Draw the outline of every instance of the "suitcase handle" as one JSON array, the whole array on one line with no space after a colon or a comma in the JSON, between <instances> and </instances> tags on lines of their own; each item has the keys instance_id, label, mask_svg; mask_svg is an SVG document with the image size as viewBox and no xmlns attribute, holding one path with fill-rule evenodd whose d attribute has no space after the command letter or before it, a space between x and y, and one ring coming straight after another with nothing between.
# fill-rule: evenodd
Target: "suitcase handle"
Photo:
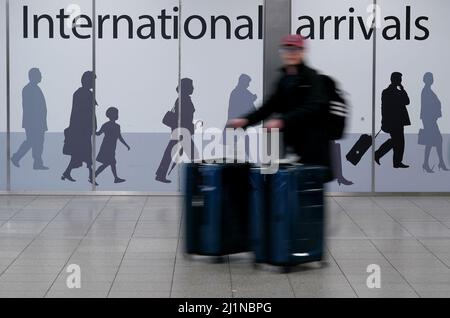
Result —
<instances>
[{"instance_id":1,"label":"suitcase handle","mask_svg":"<svg viewBox=\"0 0 450 318\"><path fill-rule=\"evenodd\" d=\"M382 131L381 128L378 133L377 133L374 138L375 140Z\"/></svg>"},{"instance_id":2,"label":"suitcase handle","mask_svg":"<svg viewBox=\"0 0 450 318\"><path fill-rule=\"evenodd\" d=\"M298 192L310 193L319 192L323 192L323 189L319 188L321 189L315 189L301 190Z\"/></svg>"},{"instance_id":3,"label":"suitcase handle","mask_svg":"<svg viewBox=\"0 0 450 318\"><path fill-rule=\"evenodd\" d=\"M217 187L209 186L201 186L199 191L203 194L199 197L192 201L192 207L203 208L205 207L206 193L214 191L218 188ZM204 225L209 223L209 218L207 213L203 210L201 214L200 223L200 224Z\"/></svg>"}]
</instances>

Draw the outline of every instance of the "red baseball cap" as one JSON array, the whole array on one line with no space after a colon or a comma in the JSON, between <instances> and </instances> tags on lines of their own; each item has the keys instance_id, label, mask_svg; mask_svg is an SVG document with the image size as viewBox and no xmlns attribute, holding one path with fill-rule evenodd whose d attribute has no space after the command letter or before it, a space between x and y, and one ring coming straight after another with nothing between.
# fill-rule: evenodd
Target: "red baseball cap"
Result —
<instances>
[{"instance_id":1,"label":"red baseball cap","mask_svg":"<svg viewBox=\"0 0 450 318\"><path fill-rule=\"evenodd\" d=\"M300 35L294 34L296 35L287 35L282 38L281 42L281 46L291 46L300 48L304 48L305 47L305 43L306 41L304 37Z\"/></svg>"}]
</instances>

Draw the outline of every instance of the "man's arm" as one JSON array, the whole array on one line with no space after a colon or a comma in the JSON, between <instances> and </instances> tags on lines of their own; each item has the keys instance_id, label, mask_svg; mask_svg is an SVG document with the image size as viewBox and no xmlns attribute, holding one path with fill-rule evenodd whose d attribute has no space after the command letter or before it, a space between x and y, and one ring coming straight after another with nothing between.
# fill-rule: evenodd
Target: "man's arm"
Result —
<instances>
[{"instance_id":1,"label":"man's arm","mask_svg":"<svg viewBox=\"0 0 450 318\"><path fill-rule=\"evenodd\" d=\"M410 105L410 99L407 93L404 89L402 85L402 96L404 105Z\"/></svg>"},{"instance_id":2,"label":"man's arm","mask_svg":"<svg viewBox=\"0 0 450 318\"><path fill-rule=\"evenodd\" d=\"M276 112L276 108L277 106L280 102L280 96L279 83L278 83L275 91L267 101L260 108L244 117L248 122L246 126L247 127L257 124L266 119L271 115Z\"/></svg>"}]
</instances>

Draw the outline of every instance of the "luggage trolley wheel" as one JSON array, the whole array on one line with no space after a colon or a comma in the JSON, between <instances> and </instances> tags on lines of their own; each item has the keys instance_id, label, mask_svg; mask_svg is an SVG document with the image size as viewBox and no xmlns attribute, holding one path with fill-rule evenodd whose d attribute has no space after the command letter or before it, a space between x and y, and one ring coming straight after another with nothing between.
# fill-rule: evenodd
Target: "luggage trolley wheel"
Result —
<instances>
[{"instance_id":1,"label":"luggage trolley wheel","mask_svg":"<svg viewBox=\"0 0 450 318\"><path fill-rule=\"evenodd\" d=\"M320 268L326 268L330 266L330 263L329 262L325 260L320 260L322 261L318 261L318 264Z\"/></svg>"},{"instance_id":2,"label":"luggage trolley wheel","mask_svg":"<svg viewBox=\"0 0 450 318\"><path fill-rule=\"evenodd\" d=\"M214 264L221 264L225 263L225 257L223 256L215 256L217 257L213 257L212 262Z\"/></svg>"},{"instance_id":3,"label":"luggage trolley wheel","mask_svg":"<svg viewBox=\"0 0 450 318\"><path fill-rule=\"evenodd\" d=\"M282 266L280 270L282 274L287 274L291 273L292 269L292 267L290 266Z\"/></svg>"},{"instance_id":4,"label":"luggage trolley wheel","mask_svg":"<svg viewBox=\"0 0 450 318\"><path fill-rule=\"evenodd\" d=\"M261 264L256 262L253 262L252 265L253 269L257 270L261 269Z\"/></svg>"}]
</instances>

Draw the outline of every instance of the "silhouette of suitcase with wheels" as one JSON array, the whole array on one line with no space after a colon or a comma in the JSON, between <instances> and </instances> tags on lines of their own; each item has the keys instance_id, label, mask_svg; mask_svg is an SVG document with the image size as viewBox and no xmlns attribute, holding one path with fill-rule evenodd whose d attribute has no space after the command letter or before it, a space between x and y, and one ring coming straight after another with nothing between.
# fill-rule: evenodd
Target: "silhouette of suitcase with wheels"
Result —
<instances>
[{"instance_id":1,"label":"silhouette of suitcase with wheels","mask_svg":"<svg viewBox=\"0 0 450 318\"><path fill-rule=\"evenodd\" d=\"M367 134L363 134L359 139L353 147L346 156L346 159L355 166L357 166L361 160L364 155L365 155L372 145L373 143L373 137ZM375 136L375 140L377 137L381 131Z\"/></svg>"}]
</instances>

